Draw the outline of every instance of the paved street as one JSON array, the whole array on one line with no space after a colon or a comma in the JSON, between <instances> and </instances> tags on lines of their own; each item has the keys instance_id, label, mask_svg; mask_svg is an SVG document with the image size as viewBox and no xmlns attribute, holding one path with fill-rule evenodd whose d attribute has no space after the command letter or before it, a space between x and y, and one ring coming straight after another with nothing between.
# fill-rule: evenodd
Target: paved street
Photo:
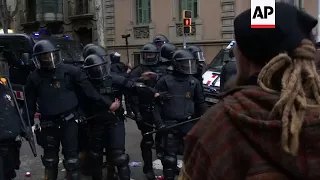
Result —
<instances>
[{"instance_id":1,"label":"paved street","mask_svg":"<svg viewBox=\"0 0 320 180\"><path fill-rule=\"evenodd\" d=\"M38 146L38 157L34 158L27 142L24 142L21 151L21 164L20 169L17 173L18 175L16 179L19 180L30 180L28 179L37 180L42 180L43 178L44 168L41 163L40 156L42 153L42 149ZM126 145L127 151L130 156L130 162L140 162L142 161L140 153L140 143L141 137L140 133L137 128L135 122L129 119L126 123ZM142 172L142 167L140 166L138 167L131 167L132 175L132 179L139 180L145 180L144 176ZM65 173L62 163L62 159L60 159L59 170L60 168L58 180L63 180ZM155 157L154 168L160 169L161 164ZM25 176L26 171L31 173L31 177L27 178ZM162 171L157 169L155 172L159 175L161 175ZM86 177L82 179L91 180L91 178Z\"/></svg>"}]
</instances>

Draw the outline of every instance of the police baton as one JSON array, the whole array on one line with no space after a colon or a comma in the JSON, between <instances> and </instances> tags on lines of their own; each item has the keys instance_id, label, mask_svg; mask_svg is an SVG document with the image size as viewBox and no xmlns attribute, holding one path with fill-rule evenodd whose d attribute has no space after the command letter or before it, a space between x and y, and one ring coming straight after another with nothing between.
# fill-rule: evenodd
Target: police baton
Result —
<instances>
[{"instance_id":1,"label":"police baton","mask_svg":"<svg viewBox=\"0 0 320 180\"><path fill-rule=\"evenodd\" d=\"M133 120L137 122L137 120L133 117L127 114L124 114L125 117L129 119ZM145 122L141 122L147 126L154 128L156 127L148 123Z\"/></svg>"},{"instance_id":2,"label":"police baton","mask_svg":"<svg viewBox=\"0 0 320 180\"><path fill-rule=\"evenodd\" d=\"M145 133L144 135L143 133L144 136L149 135L163 131L166 131L176 127L179 126L192 122L196 121L202 118L200 117L196 117L198 118L195 118L179 123L166 127L162 128L164 129L159 129Z\"/></svg>"}]
</instances>

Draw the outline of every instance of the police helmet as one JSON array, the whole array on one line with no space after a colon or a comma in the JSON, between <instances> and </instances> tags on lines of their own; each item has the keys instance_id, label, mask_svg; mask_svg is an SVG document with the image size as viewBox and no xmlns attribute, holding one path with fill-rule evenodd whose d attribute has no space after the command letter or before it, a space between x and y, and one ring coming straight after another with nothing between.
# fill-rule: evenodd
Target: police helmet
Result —
<instances>
[{"instance_id":1,"label":"police helmet","mask_svg":"<svg viewBox=\"0 0 320 180\"><path fill-rule=\"evenodd\" d=\"M91 54L87 56L84 62L84 69L87 75L90 79L94 79L97 80L102 79L108 76L110 72L110 61L105 61L100 55L96 54Z\"/></svg>"},{"instance_id":2,"label":"police helmet","mask_svg":"<svg viewBox=\"0 0 320 180\"><path fill-rule=\"evenodd\" d=\"M86 54L85 53L88 47L93 46L95 46L95 44L91 43L89 44L88 44L83 47L82 54L82 55L84 59Z\"/></svg>"},{"instance_id":3,"label":"police helmet","mask_svg":"<svg viewBox=\"0 0 320 180\"><path fill-rule=\"evenodd\" d=\"M200 47L196 46L189 46L187 49L192 53L197 61L201 62L205 62L205 58L204 57L203 52Z\"/></svg>"},{"instance_id":4,"label":"police helmet","mask_svg":"<svg viewBox=\"0 0 320 180\"><path fill-rule=\"evenodd\" d=\"M58 67L63 61L61 57L61 53L59 49L52 43L48 40L40 40L34 45L33 49L34 63L36 67L36 68L41 69L39 68L50 69L54 69Z\"/></svg>"},{"instance_id":5,"label":"police helmet","mask_svg":"<svg viewBox=\"0 0 320 180\"><path fill-rule=\"evenodd\" d=\"M119 63L120 61L121 54L117 52L112 52L109 54L111 62L114 63Z\"/></svg>"},{"instance_id":6,"label":"police helmet","mask_svg":"<svg viewBox=\"0 0 320 180\"><path fill-rule=\"evenodd\" d=\"M178 49L174 44L170 43L166 43L164 44L163 44L160 50L161 63L162 62L167 62L172 61L172 56L177 49L178 51Z\"/></svg>"},{"instance_id":7,"label":"police helmet","mask_svg":"<svg viewBox=\"0 0 320 180\"><path fill-rule=\"evenodd\" d=\"M154 44L150 43L146 43L142 48L140 52L141 54L141 64L144 65L150 66L151 65L156 65L158 63L159 57L159 52L157 48Z\"/></svg>"},{"instance_id":8,"label":"police helmet","mask_svg":"<svg viewBox=\"0 0 320 180\"><path fill-rule=\"evenodd\" d=\"M156 35L153 39L153 43L157 46L157 48L159 51L160 49L161 48L163 44L168 43L169 43L169 41L167 37L161 34L158 34L160 35Z\"/></svg>"},{"instance_id":9,"label":"police helmet","mask_svg":"<svg viewBox=\"0 0 320 180\"><path fill-rule=\"evenodd\" d=\"M105 59L107 58L104 56L108 56L108 55L107 52L102 46L98 45L90 45L92 46L88 46L85 50L84 48L83 55L84 59L88 56L92 54L97 54L101 56ZM109 61L110 61L109 57L108 57Z\"/></svg>"},{"instance_id":10,"label":"police helmet","mask_svg":"<svg viewBox=\"0 0 320 180\"><path fill-rule=\"evenodd\" d=\"M197 61L191 52L185 49L181 49L183 50L178 50L174 53L172 58L173 60L174 69L179 72L183 74L196 74L197 72Z\"/></svg>"}]
</instances>

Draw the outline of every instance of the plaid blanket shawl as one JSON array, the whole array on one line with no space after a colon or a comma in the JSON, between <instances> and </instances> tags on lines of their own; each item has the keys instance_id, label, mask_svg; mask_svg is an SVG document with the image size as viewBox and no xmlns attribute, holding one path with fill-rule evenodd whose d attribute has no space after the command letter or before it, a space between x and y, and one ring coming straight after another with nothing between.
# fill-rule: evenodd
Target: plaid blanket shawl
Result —
<instances>
[{"instance_id":1,"label":"plaid blanket shawl","mask_svg":"<svg viewBox=\"0 0 320 180\"><path fill-rule=\"evenodd\" d=\"M184 164L178 180L239 180L243 179L250 180L274 180L297 179L320 179L320 127L319 112L308 112L300 135L300 149L297 157L291 156L282 151L281 144L281 130L282 124L279 119L267 119L270 111L279 98L278 94L270 94L264 91L260 87L254 86L245 86L233 91L216 105L210 109L194 127L187 136L185 140L185 145ZM262 154L253 146L259 147L263 152ZM262 155L266 154L267 158Z\"/></svg>"}]
</instances>

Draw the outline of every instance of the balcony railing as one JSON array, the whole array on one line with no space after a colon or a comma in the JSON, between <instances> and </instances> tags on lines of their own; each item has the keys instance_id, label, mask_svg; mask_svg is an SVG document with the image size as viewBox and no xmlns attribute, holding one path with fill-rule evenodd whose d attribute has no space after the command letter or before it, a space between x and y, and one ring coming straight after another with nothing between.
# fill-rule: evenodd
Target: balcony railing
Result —
<instances>
[{"instance_id":1,"label":"balcony railing","mask_svg":"<svg viewBox=\"0 0 320 180\"><path fill-rule=\"evenodd\" d=\"M25 10L20 10L19 14L20 18L20 24L25 24L32 23L36 21L36 13L34 12L29 12Z\"/></svg>"},{"instance_id":2,"label":"balcony railing","mask_svg":"<svg viewBox=\"0 0 320 180\"><path fill-rule=\"evenodd\" d=\"M70 0L68 3L68 12L69 18L74 19L81 18L85 18L87 17L92 18L94 14L94 10L93 9L94 5L93 0L75 0L71 2Z\"/></svg>"}]
</instances>

